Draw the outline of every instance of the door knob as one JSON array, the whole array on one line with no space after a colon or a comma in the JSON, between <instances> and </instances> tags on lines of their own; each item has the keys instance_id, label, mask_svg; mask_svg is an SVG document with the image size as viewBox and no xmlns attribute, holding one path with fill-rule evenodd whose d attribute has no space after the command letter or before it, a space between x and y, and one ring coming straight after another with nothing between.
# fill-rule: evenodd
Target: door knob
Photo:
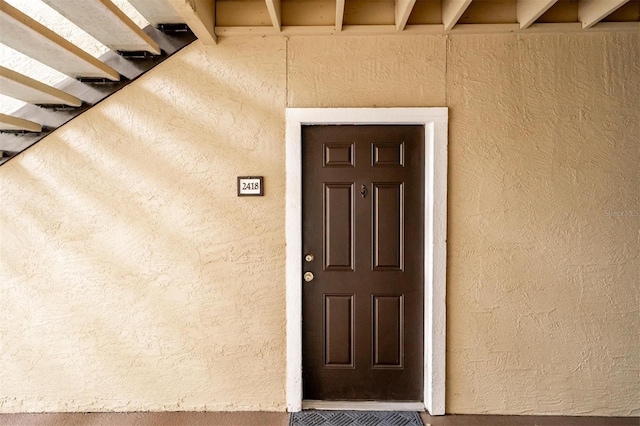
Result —
<instances>
[{"instance_id":1,"label":"door knob","mask_svg":"<svg viewBox=\"0 0 640 426\"><path fill-rule=\"evenodd\" d=\"M312 262L314 259L314 255L312 254L309 254L305 255L305 261L308 262Z\"/></svg>"},{"instance_id":2,"label":"door knob","mask_svg":"<svg viewBox=\"0 0 640 426\"><path fill-rule=\"evenodd\" d=\"M306 272L303 277L304 277L305 282L311 282L314 278L314 274L311 272Z\"/></svg>"}]
</instances>

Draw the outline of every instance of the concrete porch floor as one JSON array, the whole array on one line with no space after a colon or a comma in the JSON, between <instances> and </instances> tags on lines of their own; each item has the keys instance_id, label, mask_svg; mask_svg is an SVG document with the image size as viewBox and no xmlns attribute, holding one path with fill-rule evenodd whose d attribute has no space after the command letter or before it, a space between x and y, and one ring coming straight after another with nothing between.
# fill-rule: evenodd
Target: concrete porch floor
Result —
<instances>
[{"instance_id":1,"label":"concrete porch floor","mask_svg":"<svg viewBox=\"0 0 640 426\"><path fill-rule=\"evenodd\" d=\"M58 413L36 414L0 414L0 425L5 426L177 426L288 426L288 413L258 412L163 412L161 413ZM427 426L640 426L640 418L620 417L573 417L551 416L502 416L480 415L452 415L432 417L426 413L421 413L422 422Z\"/></svg>"}]
</instances>

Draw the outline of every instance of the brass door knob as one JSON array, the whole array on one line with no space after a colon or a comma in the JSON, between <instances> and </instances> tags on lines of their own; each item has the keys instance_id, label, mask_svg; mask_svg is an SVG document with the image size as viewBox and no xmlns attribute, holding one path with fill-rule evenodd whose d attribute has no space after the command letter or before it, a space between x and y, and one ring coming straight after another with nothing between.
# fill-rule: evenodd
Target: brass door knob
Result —
<instances>
[{"instance_id":1,"label":"brass door knob","mask_svg":"<svg viewBox=\"0 0 640 426\"><path fill-rule=\"evenodd\" d=\"M311 272L306 272L303 277L306 283L307 282L311 282L314 278L314 274Z\"/></svg>"}]
</instances>

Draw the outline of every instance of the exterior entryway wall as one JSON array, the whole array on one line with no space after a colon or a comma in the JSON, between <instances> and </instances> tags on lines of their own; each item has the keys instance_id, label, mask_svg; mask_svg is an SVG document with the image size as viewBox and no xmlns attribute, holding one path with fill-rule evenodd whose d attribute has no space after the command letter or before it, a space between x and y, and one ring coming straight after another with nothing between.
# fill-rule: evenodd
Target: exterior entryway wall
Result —
<instances>
[{"instance_id":1,"label":"exterior entryway wall","mask_svg":"<svg viewBox=\"0 0 640 426\"><path fill-rule=\"evenodd\" d=\"M449 107L447 271L446 410L455 413L637 416L640 385L637 375L640 327L637 313L639 253L638 179L640 119L640 34L605 34L596 30L577 34L550 34L357 37L222 38L216 47L195 43L0 168L0 411L287 410L285 187L286 108ZM237 176L264 175L265 197L236 197Z\"/></svg>"}]
</instances>

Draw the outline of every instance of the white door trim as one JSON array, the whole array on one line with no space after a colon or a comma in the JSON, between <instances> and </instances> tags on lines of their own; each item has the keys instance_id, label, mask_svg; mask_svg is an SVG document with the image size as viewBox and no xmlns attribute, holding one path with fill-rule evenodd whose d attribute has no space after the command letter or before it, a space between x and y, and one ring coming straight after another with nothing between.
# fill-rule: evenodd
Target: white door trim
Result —
<instances>
[{"instance_id":1,"label":"white door trim","mask_svg":"<svg viewBox=\"0 0 640 426\"><path fill-rule=\"evenodd\" d=\"M286 340L287 346L286 389L287 411L296 412L302 410L302 172L301 127L307 124L417 124L425 126L425 278L424 371L424 405L431 415L443 415L445 410L446 256L447 176L448 108L288 108L286 112Z\"/></svg>"}]
</instances>

